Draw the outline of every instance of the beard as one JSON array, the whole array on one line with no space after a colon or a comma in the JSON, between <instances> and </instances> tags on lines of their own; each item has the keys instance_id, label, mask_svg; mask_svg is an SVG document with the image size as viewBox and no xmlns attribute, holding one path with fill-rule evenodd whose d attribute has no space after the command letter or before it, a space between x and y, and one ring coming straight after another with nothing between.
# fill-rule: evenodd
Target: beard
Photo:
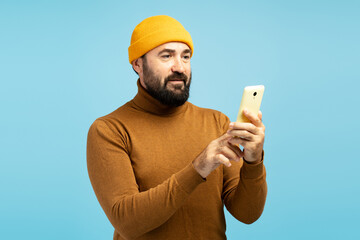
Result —
<instances>
[{"instance_id":1,"label":"beard","mask_svg":"<svg viewBox=\"0 0 360 240\"><path fill-rule=\"evenodd\" d=\"M146 87L147 92L153 97L165 105L173 107L177 107L182 105L188 100L192 74L191 72L189 78L183 73L175 72L164 79L164 84L161 83L161 78L155 75L153 71L149 67L147 64L146 58L143 58L143 71L144 83ZM183 81L183 84L179 85L174 85L174 91L167 88L168 82L173 80Z\"/></svg>"}]
</instances>

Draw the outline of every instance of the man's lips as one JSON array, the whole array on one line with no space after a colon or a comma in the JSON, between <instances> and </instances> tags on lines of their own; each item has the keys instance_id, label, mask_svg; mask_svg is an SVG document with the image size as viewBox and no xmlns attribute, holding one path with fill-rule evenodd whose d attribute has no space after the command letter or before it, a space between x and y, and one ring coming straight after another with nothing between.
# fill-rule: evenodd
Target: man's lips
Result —
<instances>
[{"instance_id":1,"label":"man's lips","mask_svg":"<svg viewBox=\"0 0 360 240\"><path fill-rule=\"evenodd\" d=\"M184 83L185 85L185 80L179 79L170 79L172 80L168 80L168 82L177 83Z\"/></svg>"},{"instance_id":2,"label":"man's lips","mask_svg":"<svg viewBox=\"0 0 360 240\"><path fill-rule=\"evenodd\" d=\"M186 85L187 81L188 81L188 77L184 74L173 74L169 76L165 79L166 83L166 84L170 82L171 85L177 85L181 84Z\"/></svg>"}]
</instances>

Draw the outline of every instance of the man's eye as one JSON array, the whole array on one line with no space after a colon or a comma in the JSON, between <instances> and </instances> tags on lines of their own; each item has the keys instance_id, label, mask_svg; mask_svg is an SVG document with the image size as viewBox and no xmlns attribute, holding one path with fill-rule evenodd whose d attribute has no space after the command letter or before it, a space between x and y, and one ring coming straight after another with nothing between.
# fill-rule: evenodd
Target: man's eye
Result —
<instances>
[{"instance_id":1,"label":"man's eye","mask_svg":"<svg viewBox=\"0 0 360 240\"><path fill-rule=\"evenodd\" d=\"M170 58L170 55L162 55L161 57L165 59Z\"/></svg>"},{"instance_id":2,"label":"man's eye","mask_svg":"<svg viewBox=\"0 0 360 240\"><path fill-rule=\"evenodd\" d=\"M186 55L182 57L185 59L188 60L190 59L190 56Z\"/></svg>"}]
</instances>

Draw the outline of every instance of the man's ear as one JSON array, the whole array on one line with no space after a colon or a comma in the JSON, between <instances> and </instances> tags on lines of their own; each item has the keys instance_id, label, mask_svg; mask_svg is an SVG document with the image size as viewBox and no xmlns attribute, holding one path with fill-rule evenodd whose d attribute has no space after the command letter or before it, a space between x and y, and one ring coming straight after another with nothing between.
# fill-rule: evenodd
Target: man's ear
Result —
<instances>
[{"instance_id":1,"label":"man's ear","mask_svg":"<svg viewBox=\"0 0 360 240\"><path fill-rule=\"evenodd\" d=\"M142 74L143 69L142 68L143 64L142 62L142 58L139 58L137 59L132 62L132 66L134 70L138 73L138 75Z\"/></svg>"}]
</instances>

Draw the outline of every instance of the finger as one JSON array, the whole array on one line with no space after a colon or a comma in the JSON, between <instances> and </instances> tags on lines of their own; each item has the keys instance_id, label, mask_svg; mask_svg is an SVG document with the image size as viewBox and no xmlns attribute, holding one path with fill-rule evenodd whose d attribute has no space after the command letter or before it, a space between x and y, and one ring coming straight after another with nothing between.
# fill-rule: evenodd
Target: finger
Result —
<instances>
[{"instance_id":1,"label":"finger","mask_svg":"<svg viewBox=\"0 0 360 240\"><path fill-rule=\"evenodd\" d=\"M226 145L223 143L227 142L228 139L232 137L229 133L230 132L228 132L224 133L224 134L215 140L219 141L221 144L222 145Z\"/></svg>"},{"instance_id":2,"label":"finger","mask_svg":"<svg viewBox=\"0 0 360 240\"><path fill-rule=\"evenodd\" d=\"M227 142L225 147L222 147L220 151L220 154L224 155L228 160L233 161L238 161L240 160L240 156L238 156L238 152L236 152L231 148L229 143Z\"/></svg>"},{"instance_id":3,"label":"finger","mask_svg":"<svg viewBox=\"0 0 360 240\"><path fill-rule=\"evenodd\" d=\"M231 131L236 130L245 130L256 135L257 134L259 133L259 129L255 125L251 123L233 122L231 124L230 122L228 133L230 134Z\"/></svg>"},{"instance_id":4,"label":"finger","mask_svg":"<svg viewBox=\"0 0 360 240\"><path fill-rule=\"evenodd\" d=\"M228 141L228 145L230 149L234 152L235 152L239 159L237 160L240 160L241 156L242 158L244 154L243 153L239 147L237 146L239 145L234 145L229 142Z\"/></svg>"},{"instance_id":5,"label":"finger","mask_svg":"<svg viewBox=\"0 0 360 240\"><path fill-rule=\"evenodd\" d=\"M261 122L260 118L251 112L246 109L245 110L244 108L243 113L250 121L252 123L256 126L259 127L261 126Z\"/></svg>"},{"instance_id":6,"label":"finger","mask_svg":"<svg viewBox=\"0 0 360 240\"><path fill-rule=\"evenodd\" d=\"M217 154L216 157L219 163L220 163L228 167L232 166L231 165L231 163L228 158L227 158L222 154Z\"/></svg>"},{"instance_id":7,"label":"finger","mask_svg":"<svg viewBox=\"0 0 360 240\"><path fill-rule=\"evenodd\" d=\"M253 142L248 141L244 139L238 138L233 138L228 141L228 142L234 145L240 145L244 147L245 149Z\"/></svg>"},{"instance_id":8,"label":"finger","mask_svg":"<svg viewBox=\"0 0 360 240\"><path fill-rule=\"evenodd\" d=\"M218 138L212 141L210 144L215 147L224 147L226 146L228 141L232 136L228 133L227 132Z\"/></svg>"},{"instance_id":9,"label":"finger","mask_svg":"<svg viewBox=\"0 0 360 240\"><path fill-rule=\"evenodd\" d=\"M253 140L254 136L254 134L246 130L232 130L228 132L230 136L237 137L248 140L249 141Z\"/></svg>"},{"instance_id":10,"label":"finger","mask_svg":"<svg viewBox=\"0 0 360 240\"><path fill-rule=\"evenodd\" d=\"M265 126L262 121L262 113L263 112L259 111L258 116L261 121L261 127L263 130L264 132L265 130Z\"/></svg>"}]
</instances>

